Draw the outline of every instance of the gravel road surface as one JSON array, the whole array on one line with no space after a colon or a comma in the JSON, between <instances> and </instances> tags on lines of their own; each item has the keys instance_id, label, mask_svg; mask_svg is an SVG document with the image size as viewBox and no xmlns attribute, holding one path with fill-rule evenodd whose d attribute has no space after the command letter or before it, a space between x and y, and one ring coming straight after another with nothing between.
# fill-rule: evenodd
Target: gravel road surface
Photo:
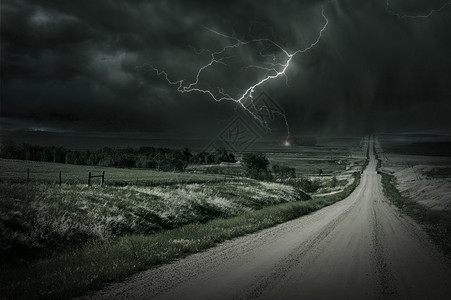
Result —
<instances>
[{"instance_id":1,"label":"gravel road surface","mask_svg":"<svg viewBox=\"0 0 451 300\"><path fill-rule=\"evenodd\" d=\"M369 143L370 163L362 175L360 184L350 196L344 200L311 214L254 234L247 235L221 244L204 252L195 254L170 264L135 275L124 282L113 284L87 297L87 299L451 299L451 269L442 254L431 244L426 235L417 224L403 214L384 197L380 177L376 171L376 162L373 151L373 139Z\"/></svg>"}]
</instances>

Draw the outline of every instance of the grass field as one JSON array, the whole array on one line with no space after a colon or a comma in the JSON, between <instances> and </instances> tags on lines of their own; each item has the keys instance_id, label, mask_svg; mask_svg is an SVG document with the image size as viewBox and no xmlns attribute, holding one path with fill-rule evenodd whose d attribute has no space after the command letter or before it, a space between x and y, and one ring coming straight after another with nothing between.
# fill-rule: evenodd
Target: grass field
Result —
<instances>
[{"instance_id":1,"label":"grass field","mask_svg":"<svg viewBox=\"0 0 451 300\"><path fill-rule=\"evenodd\" d=\"M411 199L401 194L396 187L396 179L393 175L382 173L382 182L384 193L389 200L390 200L405 213L412 217L418 222L423 225L436 244L439 245L447 256L451 257L451 212L445 211L432 210Z\"/></svg>"},{"instance_id":2,"label":"grass field","mask_svg":"<svg viewBox=\"0 0 451 300\"><path fill-rule=\"evenodd\" d=\"M325 195L307 199L304 194L292 186L243 178L241 164L230 164L210 166L191 166L187 172L159 172L152 170L110 168L0 159L0 227L1 241L0 280L3 284L0 288L0 294L10 298L63 298L101 286L106 281L119 280L138 271L205 249L225 240L275 225L306 214L345 198L358 185L360 171L366 159L366 145L359 138L343 141L333 141L312 147L290 147L278 152L266 152L271 164L278 164L296 168L298 177L316 176L319 168L324 171L321 180L323 187L317 192ZM98 175L105 170L105 186L101 187L96 181L91 188L87 186L88 171ZM28 167L30 171L30 183L25 185ZM60 170L62 174L62 186L57 185ZM333 177L335 183L329 187ZM208 168L219 168L212 171Z\"/></svg>"},{"instance_id":3,"label":"grass field","mask_svg":"<svg viewBox=\"0 0 451 300\"><path fill-rule=\"evenodd\" d=\"M92 172L93 175L99 175L105 170L105 185L125 185L129 184L148 185L171 184L182 183L199 183L213 181L224 181L224 176L211 174L173 172L163 172L147 169L126 169L91 166L76 165L42 162L18 160L0 159L0 181L4 182L19 183L25 183L27 176L27 168L30 168L30 183L57 183L59 180L59 172L62 171L62 182L69 184L87 184L88 180L88 172ZM100 178L93 178L92 183L100 183Z\"/></svg>"},{"instance_id":4,"label":"grass field","mask_svg":"<svg viewBox=\"0 0 451 300\"><path fill-rule=\"evenodd\" d=\"M276 164L295 168L298 176L310 176L318 175L321 169L322 174L333 175L338 175L346 171L354 172L361 167L365 160L366 149L366 145L361 138L342 138L340 139L318 139L318 145L314 146L299 146L287 147L282 151L274 151L269 147L265 151L269 160L272 165Z\"/></svg>"},{"instance_id":5,"label":"grass field","mask_svg":"<svg viewBox=\"0 0 451 300\"><path fill-rule=\"evenodd\" d=\"M22 183L26 182L28 167L30 171L30 182L58 183L59 179L59 172L62 171L62 182L69 184L87 184L88 171L95 175L105 171L105 184L110 185L119 185L136 184L146 186L151 185L185 183L199 183L213 181L233 180L234 177L243 175L243 170L240 164L212 165L189 165L186 172L160 172L148 169L123 169L93 166L74 165L31 161L0 159L0 181L16 183ZM324 175L338 175L344 172L351 173L360 169L366 158L365 153L366 145L361 138L350 138L328 139L318 139L318 146L297 146L287 147L262 144L253 150L265 153L269 160L271 165L278 164L295 168L298 177L318 175L320 169ZM98 177L92 182L101 182Z\"/></svg>"},{"instance_id":6,"label":"grass field","mask_svg":"<svg viewBox=\"0 0 451 300\"><path fill-rule=\"evenodd\" d=\"M138 186L108 187L77 185L59 185L37 184L27 186L23 184L0 184L0 202L1 212L0 219L1 235L0 256L7 261L17 261L32 258L49 256L57 252L80 247L89 243L101 243L110 242L118 237L130 234L150 234L192 223L202 223L215 218L225 218L235 216L267 206L288 202L302 200L302 196L293 187L274 183L260 182L248 179L234 182L224 182L205 184L182 184L165 186L143 187Z\"/></svg>"},{"instance_id":7,"label":"grass field","mask_svg":"<svg viewBox=\"0 0 451 300\"><path fill-rule=\"evenodd\" d=\"M102 287L103 283L120 280L132 274L213 246L218 243L241 235L254 232L305 215L346 198L359 183L360 173L355 173L355 180L340 193L303 201L296 201L269 206L258 210L253 210L232 218L219 218L203 223L195 223L151 235L135 234L125 235L108 243L103 243L99 245L87 245L80 249L27 264L14 267L8 265L0 270L0 293L8 299L36 299L40 298L53 299L67 298L85 293L90 289Z\"/></svg>"},{"instance_id":8,"label":"grass field","mask_svg":"<svg viewBox=\"0 0 451 300\"><path fill-rule=\"evenodd\" d=\"M445 135L409 134L387 135L389 134L377 136L385 152L389 153L406 155L421 156L450 157L451 157L451 138Z\"/></svg>"},{"instance_id":9,"label":"grass field","mask_svg":"<svg viewBox=\"0 0 451 300\"><path fill-rule=\"evenodd\" d=\"M312 146L296 146L286 147L278 145L260 144L254 150L264 152L270 163L270 167L276 165L287 166L291 168L295 168L297 177L318 177L321 169L321 176L337 176L347 174L349 179L353 172L360 171L366 159L366 142L360 138L342 138L340 139L319 139L318 145ZM232 176L243 176L244 172L243 168L238 164L225 164L221 166L214 165L206 166L190 166L187 170L194 170L198 173L224 174ZM236 157L240 160L240 155Z\"/></svg>"},{"instance_id":10,"label":"grass field","mask_svg":"<svg viewBox=\"0 0 451 300\"><path fill-rule=\"evenodd\" d=\"M446 255L451 257L451 212L438 205L442 201L448 202L450 198L440 199L440 189L449 190L449 179L451 175L450 159L448 155L449 147L432 147L439 145L448 144L440 142L449 138L438 136L422 135L418 136L384 136L380 139L383 152L379 152L378 165L381 170L382 184L385 196L405 213L422 225L436 244L441 248ZM435 199L434 205L430 205L429 198Z\"/></svg>"}]
</instances>

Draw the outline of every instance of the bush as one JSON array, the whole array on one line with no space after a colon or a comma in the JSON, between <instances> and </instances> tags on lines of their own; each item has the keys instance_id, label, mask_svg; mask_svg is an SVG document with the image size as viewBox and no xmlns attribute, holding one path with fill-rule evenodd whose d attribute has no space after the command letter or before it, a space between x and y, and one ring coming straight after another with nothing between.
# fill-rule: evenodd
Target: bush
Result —
<instances>
[{"instance_id":1,"label":"bush","mask_svg":"<svg viewBox=\"0 0 451 300\"><path fill-rule=\"evenodd\" d=\"M265 155L261 153L247 153L243 155L242 163L245 170L245 173L248 177L259 180L272 180L272 176L269 170L268 171L269 162Z\"/></svg>"},{"instance_id":2,"label":"bush","mask_svg":"<svg viewBox=\"0 0 451 300\"><path fill-rule=\"evenodd\" d=\"M318 179L311 180L304 177L299 178L299 179L290 181L290 184L297 188L298 188L307 193L313 193L317 191L318 189L322 187L321 181Z\"/></svg>"},{"instance_id":3,"label":"bush","mask_svg":"<svg viewBox=\"0 0 451 300\"><path fill-rule=\"evenodd\" d=\"M296 173L295 168L292 168L285 166L274 165L272 168L272 172L276 178L283 182L296 178Z\"/></svg>"}]
</instances>

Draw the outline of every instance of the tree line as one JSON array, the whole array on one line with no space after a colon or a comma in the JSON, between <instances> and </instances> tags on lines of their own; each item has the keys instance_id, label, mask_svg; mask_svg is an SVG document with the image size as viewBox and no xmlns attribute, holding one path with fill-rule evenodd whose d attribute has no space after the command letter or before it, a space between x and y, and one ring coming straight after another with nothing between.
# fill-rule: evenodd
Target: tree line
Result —
<instances>
[{"instance_id":1,"label":"tree line","mask_svg":"<svg viewBox=\"0 0 451 300\"><path fill-rule=\"evenodd\" d=\"M141 147L138 149L126 148L128 149L114 149L107 147L96 150L69 150L62 147L48 146L42 146L27 144L18 145L13 142L4 142L0 149L0 158L39 161L80 165L86 165L110 167L123 168L149 168L161 171L183 171L190 164L218 164L222 162L236 162L235 155L223 148L208 152L203 151L197 153L193 153L187 148L181 149L176 149L149 147Z\"/></svg>"},{"instance_id":2,"label":"tree line","mask_svg":"<svg viewBox=\"0 0 451 300\"><path fill-rule=\"evenodd\" d=\"M304 177L296 178L296 172L295 168L291 168L286 166L274 165L269 170L269 161L263 153L245 153L242 158L242 164L245 172L245 176L259 180L268 181L274 181L292 185L308 193L312 193L318 190L322 185L321 181L317 179L311 180ZM336 176L333 180L335 186L336 183Z\"/></svg>"}]
</instances>

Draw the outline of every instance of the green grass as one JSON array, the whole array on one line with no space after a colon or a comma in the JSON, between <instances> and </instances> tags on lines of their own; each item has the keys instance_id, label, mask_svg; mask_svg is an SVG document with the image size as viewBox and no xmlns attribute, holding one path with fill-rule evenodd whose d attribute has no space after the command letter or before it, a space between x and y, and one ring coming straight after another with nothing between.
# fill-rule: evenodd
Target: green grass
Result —
<instances>
[{"instance_id":1,"label":"green grass","mask_svg":"<svg viewBox=\"0 0 451 300\"><path fill-rule=\"evenodd\" d=\"M389 200L391 201L404 212L423 225L426 230L435 243L438 244L447 256L451 256L451 212L445 211L431 210L409 198L402 195L396 188L396 178L392 175L381 173L382 177L382 182L384 193Z\"/></svg>"},{"instance_id":2,"label":"green grass","mask_svg":"<svg viewBox=\"0 0 451 300\"><path fill-rule=\"evenodd\" d=\"M298 176L303 175L318 175L320 170L322 170L322 174L338 174L346 170L346 166L350 166L351 162L349 159L337 159L313 158L315 159L310 158L308 159L300 157L290 156L285 157L278 155L268 155L268 158L271 164L271 165L275 165L288 166L295 168ZM361 160L351 160L357 164L361 164Z\"/></svg>"},{"instance_id":3,"label":"green grass","mask_svg":"<svg viewBox=\"0 0 451 300\"><path fill-rule=\"evenodd\" d=\"M360 138L339 138L337 139L318 139L318 145L314 146L299 146L287 147L281 148L285 151L275 151L271 148L263 149L271 165L277 164L283 166L288 166L296 169L297 177L312 175L318 175L320 168L323 174L334 175L338 175L347 169L356 166L360 166L364 163L366 150L359 147Z\"/></svg>"},{"instance_id":4,"label":"green grass","mask_svg":"<svg viewBox=\"0 0 451 300\"><path fill-rule=\"evenodd\" d=\"M199 183L213 181L224 181L224 176L211 174L200 174L177 172L163 172L147 169L127 169L113 168L94 166L88 166L64 164L44 162L17 160L0 159L0 182L17 183L25 183L27 176L27 168L30 168L30 183L57 183L60 170L62 173L62 182L68 184L87 184L89 171L94 175L99 175L105 170L105 184L110 185L117 185L121 186L129 184L147 185L173 184L184 183ZM95 185L100 182L100 178L93 178L92 181ZM230 176L227 180L234 180Z\"/></svg>"},{"instance_id":5,"label":"green grass","mask_svg":"<svg viewBox=\"0 0 451 300\"><path fill-rule=\"evenodd\" d=\"M23 184L0 184L0 226L1 230L0 259L19 263L30 259L46 257L70 249L82 247L86 244L110 242L118 237L131 234L150 234L192 223L199 223L220 217L224 218L236 216L246 212L281 203L302 200L302 195L292 187L284 185L244 179L236 182L216 182L205 184L185 184L151 187L128 186L124 187L107 187L79 185L62 185L36 184L27 186Z\"/></svg>"},{"instance_id":6,"label":"green grass","mask_svg":"<svg viewBox=\"0 0 451 300\"><path fill-rule=\"evenodd\" d=\"M0 294L6 298L30 299L39 298L64 298L84 293L100 287L107 282L120 280L135 273L211 247L225 240L273 226L309 213L343 199L350 194L358 183L360 174L355 174L354 183L339 193L307 200L299 193L291 187L239 178L241 167L233 165L209 171L228 174L205 174L208 168L202 166L191 173L159 172L152 170L122 169L0 159L0 226L2 258L0 265ZM356 166L365 160L364 153L353 140L312 147L294 147L283 152L267 154L269 158L277 163L297 167L298 176L316 173L320 167L324 173L339 174L348 166ZM105 186L86 187L88 171L94 174L105 171ZM58 172L62 170L63 186L57 186ZM30 185L25 185L26 169L30 168Z\"/></svg>"},{"instance_id":7,"label":"green grass","mask_svg":"<svg viewBox=\"0 0 451 300\"><path fill-rule=\"evenodd\" d=\"M126 235L107 243L96 245L87 245L80 249L34 262L18 267L5 267L1 269L0 274L1 285L0 292L4 297L17 299L54 298L64 298L85 293L90 289L100 288L106 282L117 281L138 272L208 248L229 239L264 229L310 213L347 197L360 182L360 174L356 173L354 182L343 191L330 196L318 197L305 201L301 201L279 204L248 212L235 217L214 219L205 223L195 223L149 235L135 234Z\"/></svg>"}]
</instances>

